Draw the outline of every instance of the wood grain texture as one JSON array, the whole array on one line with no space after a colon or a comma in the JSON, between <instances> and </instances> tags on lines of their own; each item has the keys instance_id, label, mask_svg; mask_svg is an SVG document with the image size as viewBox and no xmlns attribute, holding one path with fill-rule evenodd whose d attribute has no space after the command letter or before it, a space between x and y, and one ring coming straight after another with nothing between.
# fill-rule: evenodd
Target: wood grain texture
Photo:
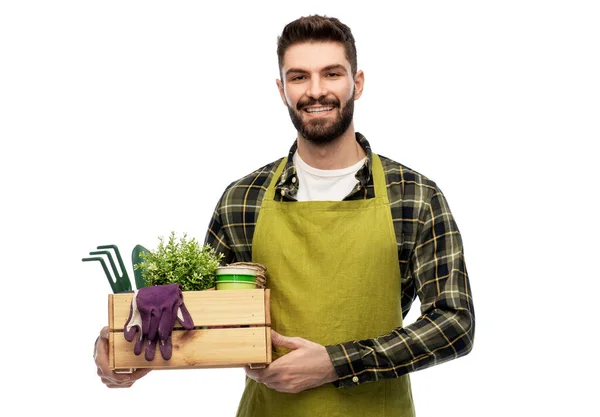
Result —
<instances>
[{"instance_id":1,"label":"wood grain texture","mask_svg":"<svg viewBox=\"0 0 600 417\"><path fill-rule=\"evenodd\" d=\"M139 355L133 354L134 342L127 342L123 335L123 328L129 316L133 293L109 294L109 365L116 372L133 368L178 369L227 367L241 367L251 364L264 367L271 362L270 309L270 289L254 289L249 290L196 291L183 293L185 304L193 318L195 329L189 331L182 329L178 322L172 335L173 353L170 360L163 360L158 347L153 362L146 361L143 352Z\"/></svg>"},{"instance_id":2,"label":"wood grain texture","mask_svg":"<svg viewBox=\"0 0 600 417\"><path fill-rule=\"evenodd\" d=\"M114 343L114 332L109 332L108 338L109 354L109 366L112 370L113 369L115 368L115 364Z\"/></svg>"},{"instance_id":3,"label":"wood grain texture","mask_svg":"<svg viewBox=\"0 0 600 417\"><path fill-rule=\"evenodd\" d=\"M169 369L181 369L211 367L239 367L254 363L267 363L267 350L264 327L251 327L249 328L231 328L194 330L190 331L180 330L174 331L172 336L173 352L171 359L167 361L161 357L158 347L154 360L150 362L146 361L143 352L138 356L133 353L134 342L127 342L121 333L113 332L114 337L113 344L115 352L114 369L140 368Z\"/></svg>"},{"instance_id":4,"label":"wood grain texture","mask_svg":"<svg viewBox=\"0 0 600 417\"><path fill-rule=\"evenodd\" d=\"M195 326L224 326L247 325L265 325L265 290L261 289L245 290L197 291L183 292L184 303L191 315ZM109 307L109 328L114 331L122 331L129 316L133 293L108 295L113 298L112 311ZM180 328L180 324L176 322L176 328Z\"/></svg>"},{"instance_id":5,"label":"wood grain texture","mask_svg":"<svg viewBox=\"0 0 600 417\"><path fill-rule=\"evenodd\" d=\"M266 289L265 292L264 298L265 306L265 323L268 327L269 326L271 325L270 304L270 289Z\"/></svg>"},{"instance_id":6,"label":"wood grain texture","mask_svg":"<svg viewBox=\"0 0 600 417\"><path fill-rule=\"evenodd\" d=\"M266 342L266 348L267 350L266 355L267 357L266 364L270 364L272 360L272 349L271 332L271 328L266 326L265 330Z\"/></svg>"}]
</instances>

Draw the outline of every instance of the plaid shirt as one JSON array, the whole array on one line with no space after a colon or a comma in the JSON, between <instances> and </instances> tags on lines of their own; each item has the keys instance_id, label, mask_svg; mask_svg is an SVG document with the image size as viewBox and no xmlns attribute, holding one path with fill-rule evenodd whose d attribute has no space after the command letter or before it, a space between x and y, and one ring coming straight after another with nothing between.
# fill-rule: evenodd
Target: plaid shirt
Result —
<instances>
[{"instance_id":1,"label":"plaid shirt","mask_svg":"<svg viewBox=\"0 0 600 417\"><path fill-rule=\"evenodd\" d=\"M355 385L386 378L393 378L465 355L471 350L474 336L475 320L470 286L464 258L461 236L443 194L434 182L411 169L380 155L385 175L390 206L397 242L402 291L401 304L404 318L418 294L421 305L421 315L414 323L394 329L388 334L372 339L352 341L326 347L339 378L335 384L342 387ZM224 255L223 263L250 262L252 258L252 241L262 200L281 158L232 183L227 187L216 208L205 241ZM368 155L365 164L356 174L357 184L344 200L356 200L374 198L374 190L371 169L372 152L365 137L356 132L357 140ZM298 184L293 158L297 145L296 141L290 150L287 164L277 181L275 197L280 201L295 201Z\"/></svg>"}]
</instances>

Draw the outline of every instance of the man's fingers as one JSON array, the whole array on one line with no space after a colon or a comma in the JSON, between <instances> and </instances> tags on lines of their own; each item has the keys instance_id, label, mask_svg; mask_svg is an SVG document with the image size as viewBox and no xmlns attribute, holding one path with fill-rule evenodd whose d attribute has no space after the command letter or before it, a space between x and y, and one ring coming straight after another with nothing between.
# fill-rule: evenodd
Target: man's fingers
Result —
<instances>
[{"instance_id":1,"label":"man's fingers","mask_svg":"<svg viewBox=\"0 0 600 417\"><path fill-rule=\"evenodd\" d=\"M130 388L133 384L133 382L130 382L130 383L119 385L117 385L107 384L107 387L112 389L121 388Z\"/></svg>"},{"instance_id":2,"label":"man's fingers","mask_svg":"<svg viewBox=\"0 0 600 417\"><path fill-rule=\"evenodd\" d=\"M268 368L258 369L252 369L248 366L244 366L245 370L247 376L255 381L260 383L264 383L265 377L265 373L268 372Z\"/></svg>"},{"instance_id":3,"label":"man's fingers","mask_svg":"<svg viewBox=\"0 0 600 417\"><path fill-rule=\"evenodd\" d=\"M128 388L132 386L134 382L135 381L116 381L110 378L101 378L102 382L109 388Z\"/></svg>"},{"instance_id":4,"label":"man's fingers","mask_svg":"<svg viewBox=\"0 0 600 417\"><path fill-rule=\"evenodd\" d=\"M104 373L101 367L97 367L97 373L101 378L102 382L109 387L113 386L131 386L135 381L130 375L118 374L111 371Z\"/></svg>"},{"instance_id":5,"label":"man's fingers","mask_svg":"<svg viewBox=\"0 0 600 417\"><path fill-rule=\"evenodd\" d=\"M131 377L137 380L138 379L148 374L152 369L153 368L139 368L141 369L136 369L131 375Z\"/></svg>"},{"instance_id":6,"label":"man's fingers","mask_svg":"<svg viewBox=\"0 0 600 417\"><path fill-rule=\"evenodd\" d=\"M131 387L134 382L146 375L153 369L150 368L145 368L136 370L130 374L118 374L112 371L104 372L101 367L97 367L97 373L101 378L102 382L110 388L125 387Z\"/></svg>"},{"instance_id":7,"label":"man's fingers","mask_svg":"<svg viewBox=\"0 0 600 417\"><path fill-rule=\"evenodd\" d=\"M102 328L100 332L100 339L107 340L108 340L109 332L109 328L110 327L106 326Z\"/></svg>"},{"instance_id":8,"label":"man's fingers","mask_svg":"<svg viewBox=\"0 0 600 417\"><path fill-rule=\"evenodd\" d=\"M244 367L246 375L250 378L256 380L256 378L258 370L254 370L249 367L250 366L246 366Z\"/></svg>"},{"instance_id":9,"label":"man's fingers","mask_svg":"<svg viewBox=\"0 0 600 417\"><path fill-rule=\"evenodd\" d=\"M116 373L110 369L108 361L108 346L109 328L105 326L101 331L95 346L95 356L94 356L97 367L97 373L103 383L110 388L127 388L132 386L134 382L141 378L150 372L152 368L137 369L129 374Z\"/></svg>"},{"instance_id":10,"label":"man's fingers","mask_svg":"<svg viewBox=\"0 0 600 417\"><path fill-rule=\"evenodd\" d=\"M297 349L302 345L299 342L298 338L293 338L284 336L276 332L275 330L271 329L271 339L273 344L277 346L282 347L293 350Z\"/></svg>"},{"instance_id":11,"label":"man's fingers","mask_svg":"<svg viewBox=\"0 0 600 417\"><path fill-rule=\"evenodd\" d=\"M102 328L98 337L95 342L93 356L96 362L99 354L104 355L108 348L108 341L109 329L107 326Z\"/></svg>"}]
</instances>

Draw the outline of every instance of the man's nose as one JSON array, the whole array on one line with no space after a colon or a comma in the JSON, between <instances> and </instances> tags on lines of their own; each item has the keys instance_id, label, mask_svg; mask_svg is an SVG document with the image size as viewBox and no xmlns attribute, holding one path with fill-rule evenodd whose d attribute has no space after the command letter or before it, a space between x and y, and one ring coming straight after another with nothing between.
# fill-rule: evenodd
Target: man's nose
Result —
<instances>
[{"instance_id":1,"label":"man's nose","mask_svg":"<svg viewBox=\"0 0 600 417\"><path fill-rule=\"evenodd\" d=\"M309 88L306 95L315 99L326 96L328 92L323 78L321 77L312 77L310 81Z\"/></svg>"}]
</instances>

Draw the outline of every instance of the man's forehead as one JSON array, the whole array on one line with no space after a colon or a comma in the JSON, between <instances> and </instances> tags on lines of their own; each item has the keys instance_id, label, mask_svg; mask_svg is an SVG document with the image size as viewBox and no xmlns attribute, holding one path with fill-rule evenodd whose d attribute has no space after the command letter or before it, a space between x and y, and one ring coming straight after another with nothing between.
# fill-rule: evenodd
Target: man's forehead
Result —
<instances>
[{"instance_id":1,"label":"man's forehead","mask_svg":"<svg viewBox=\"0 0 600 417\"><path fill-rule=\"evenodd\" d=\"M347 58L344 47L341 43L333 42L303 42L288 47L284 55L282 69L284 74L292 70L313 71L317 71L324 68L340 65L350 71L350 64Z\"/></svg>"}]
</instances>

